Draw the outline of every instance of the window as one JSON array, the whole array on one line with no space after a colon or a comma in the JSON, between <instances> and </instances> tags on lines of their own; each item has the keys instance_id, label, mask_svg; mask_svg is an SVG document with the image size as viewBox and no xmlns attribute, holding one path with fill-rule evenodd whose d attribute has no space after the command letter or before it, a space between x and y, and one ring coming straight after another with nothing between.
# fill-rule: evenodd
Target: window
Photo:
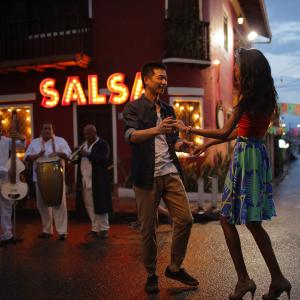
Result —
<instances>
[{"instance_id":1,"label":"window","mask_svg":"<svg viewBox=\"0 0 300 300\"><path fill-rule=\"evenodd\" d=\"M178 119L182 120L185 124L191 126L195 128L203 128L203 117L202 98L185 97L183 98L175 97L171 99L171 101L176 115ZM203 144L203 138L199 136L194 135L187 137L185 133L180 133L180 137L189 140L193 141L197 144Z\"/></svg>"},{"instance_id":2,"label":"window","mask_svg":"<svg viewBox=\"0 0 300 300\"><path fill-rule=\"evenodd\" d=\"M224 12L223 18L223 22L224 36L224 48L228 53L228 17Z\"/></svg>"},{"instance_id":3,"label":"window","mask_svg":"<svg viewBox=\"0 0 300 300\"><path fill-rule=\"evenodd\" d=\"M31 106L27 105L28 106L0 106L0 121L1 119L3 133L2 134L9 137L10 135L11 126L12 110L16 110L17 112L18 126L18 131L25 136L27 145L29 144L32 138L32 134L33 130L32 125L32 116L31 112L32 112ZM17 149L17 156L22 159L23 158L25 153L25 149L21 150Z\"/></svg>"}]
</instances>

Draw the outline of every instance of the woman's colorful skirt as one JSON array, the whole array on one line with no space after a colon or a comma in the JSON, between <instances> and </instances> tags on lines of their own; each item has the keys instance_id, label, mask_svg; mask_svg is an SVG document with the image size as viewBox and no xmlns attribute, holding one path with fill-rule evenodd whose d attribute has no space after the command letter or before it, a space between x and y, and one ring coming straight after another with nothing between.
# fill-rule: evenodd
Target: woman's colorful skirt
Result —
<instances>
[{"instance_id":1,"label":"woman's colorful skirt","mask_svg":"<svg viewBox=\"0 0 300 300\"><path fill-rule=\"evenodd\" d=\"M246 224L255 221L269 220L276 215L274 203L272 195L272 173L270 164L265 145L262 140L254 138L237 137L237 141L234 149L233 158L225 181L222 199L222 204L221 215L227 219L230 224Z\"/></svg>"}]
</instances>

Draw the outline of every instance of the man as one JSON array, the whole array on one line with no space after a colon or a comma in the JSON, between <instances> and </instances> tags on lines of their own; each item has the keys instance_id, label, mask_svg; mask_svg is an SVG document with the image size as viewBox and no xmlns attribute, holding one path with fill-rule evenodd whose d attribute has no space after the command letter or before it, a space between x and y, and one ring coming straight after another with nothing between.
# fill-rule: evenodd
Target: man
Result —
<instances>
[{"instance_id":1,"label":"man","mask_svg":"<svg viewBox=\"0 0 300 300\"><path fill-rule=\"evenodd\" d=\"M11 138L15 138L21 140L15 145L19 148L25 148L25 137L17 132L12 132L10 138L3 136L3 131L1 119L0 120L0 154L1 152L0 159L0 191L1 189L1 183L8 179L8 174L9 170L7 169L6 164L9 158L9 154L11 149L11 142L12 142ZM1 228L2 232L0 238L0 246L2 246L14 242L14 238L12 232L12 209L14 202L9 200L5 199L0 192L0 214Z\"/></svg>"},{"instance_id":2,"label":"man","mask_svg":"<svg viewBox=\"0 0 300 300\"><path fill-rule=\"evenodd\" d=\"M109 156L110 148L107 142L97 136L96 126L89 124L85 126L83 130L85 141L83 148L79 153L80 159L79 158L78 179L77 185L78 189L78 197L83 198L84 205L91 221L92 228L89 234L93 237L107 238L109 230L109 214L112 210L111 188L107 169L107 165Z\"/></svg>"},{"instance_id":3,"label":"man","mask_svg":"<svg viewBox=\"0 0 300 300\"><path fill-rule=\"evenodd\" d=\"M64 160L68 159L71 153L69 146L63 137L54 136L53 126L51 122L44 122L42 126L41 136L32 140L25 154L25 159L30 162L33 162L33 181L35 183L37 206L39 212L41 216L42 226L42 233L38 236L45 239L50 238L53 234L53 219L59 236L59 240L65 240L67 236L67 221L68 217L67 213L66 198L65 183L62 185L64 186L61 204L53 207L48 207L43 200L37 183L36 164L36 160L41 157L52 157L57 156Z\"/></svg>"},{"instance_id":4,"label":"man","mask_svg":"<svg viewBox=\"0 0 300 300\"><path fill-rule=\"evenodd\" d=\"M171 264L166 268L165 276L181 282L188 285L195 286L199 284L197 280L188 274L181 266L184 259L192 225L192 218L186 193L181 178L181 168L175 151L183 151L194 144L179 139L178 133L174 131L173 123L176 118L173 108L160 100L160 96L164 93L167 83L166 67L161 62L146 63L141 70L145 92L140 99L129 103L125 106L123 114L125 125L125 139L131 144L132 152L132 177L137 204L139 219L142 225L141 229L143 245L143 261L148 275L145 287L145 292L158 292L158 278L156 274L157 248L156 236L157 220L157 208L162 197L172 217L174 229L171 251Z\"/></svg>"}]
</instances>

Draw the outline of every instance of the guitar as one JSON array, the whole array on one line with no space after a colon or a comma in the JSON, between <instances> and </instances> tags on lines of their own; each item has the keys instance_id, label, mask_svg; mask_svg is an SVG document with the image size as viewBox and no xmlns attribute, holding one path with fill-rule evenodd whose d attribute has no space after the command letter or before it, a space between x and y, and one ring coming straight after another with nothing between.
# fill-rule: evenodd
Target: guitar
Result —
<instances>
[{"instance_id":1,"label":"guitar","mask_svg":"<svg viewBox=\"0 0 300 300\"><path fill-rule=\"evenodd\" d=\"M23 163L16 155L16 141L15 137L12 137L11 146L11 155L6 164L6 168L10 170L9 179L2 184L1 191L2 195L5 199L13 201L16 200L20 200L24 198L27 194L28 190L28 185L20 180L20 173L24 171L25 167ZM12 113L12 132L16 132L17 128L17 114L15 110Z\"/></svg>"}]
</instances>

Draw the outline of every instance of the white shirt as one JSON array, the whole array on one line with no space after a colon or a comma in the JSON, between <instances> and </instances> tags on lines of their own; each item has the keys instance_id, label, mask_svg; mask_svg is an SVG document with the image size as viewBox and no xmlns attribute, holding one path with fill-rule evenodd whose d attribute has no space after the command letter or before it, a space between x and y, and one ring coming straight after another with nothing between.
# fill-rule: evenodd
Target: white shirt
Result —
<instances>
[{"instance_id":1,"label":"white shirt","mask_svg":"<svg viewBox=\"0 0 300 300\"><path fill-rule=\"evenodd\" d=\"M82 157L81 160L80 169L82 177L82 184L84 189L92 188L92 165L88 157ZM92 148L97 141L98 143L99 137L96 138L96 139L89 147L87 143L86 142L83 148L86 152L91 153L92 149Z\"/></svg>"},{"instance_id":2,"label":"white shirt","mask_svg":"<svg viewBox=\"0 0 300 300\"><path fill-rule=\"evenodd\" d=\"M165 134L155 135L155 164L154 177L156 177L166 175L172 173L178 173L178 171L170 157L169 148L167 143ZM156 125L158 126L162 121L161 115L160 112L157 112L157 121Z\"/></svg>"},{"instance_id":3,"label":"white shirt","mask_svg":"<svg viewBox=\"0 0 300 300\"><path fill-rule=\"evenodd\" d=\"M0 159L0 165L1 169L5 166L8 160L9 156L9 151L11 147L11 138L5 137L6 136L1 136L0 143L0 154L1 152Z\"/></svg>"},{"instance_id":4,"label":"white shirt","mask_svg":"<svg viewBox=\"0 0 300 300\"><path fill-rule=\"evenodd\" d=\"M7 176L8 168L7 170L6 164L9 158L9 152L11 148L12 140L13 139L4 136L0 136L0 180L6 178ZM22 142L19 140L17 140L16 143L16 147L19 148L24 148L25 144L25 142L26 141Z\"/></svg>"},{"instance_id":5,"label":"white shirt","mask_svg":"<svg viewBox=\"0 0 300 300\"><path fill-rule=\"evenodd\" d=\"M71 154L71 150L68 144L64 138L55 136L54 135L53 139L49 139L48 141L44 141L41 137L33 139L30 144L25 154L25 158L30 155L35 155L39 153L43 150L45 151L44 156L44 157L48 157L51 153L56 152L63 152L68 158ZM36 166L36 161L34 161L33 166L33 181L35 182L37 181ZM63 166L64 168L64 164L63 162ZM54 142L54 147L53 145Z\"/></svg>"},{"instance_id":6,"label":"white shirt","mask_svg":"<svg viewBox=\"0 0 300 300\"><path fill-rule=\"evenodd\" d=\"M11 139L4 136L1 136L0 143L0 182L0 184L2 180L6 179L8 170L6 167L6 164L8 160L9 156L9 152L11 145Z\"/></svg>"}]
</instances>

